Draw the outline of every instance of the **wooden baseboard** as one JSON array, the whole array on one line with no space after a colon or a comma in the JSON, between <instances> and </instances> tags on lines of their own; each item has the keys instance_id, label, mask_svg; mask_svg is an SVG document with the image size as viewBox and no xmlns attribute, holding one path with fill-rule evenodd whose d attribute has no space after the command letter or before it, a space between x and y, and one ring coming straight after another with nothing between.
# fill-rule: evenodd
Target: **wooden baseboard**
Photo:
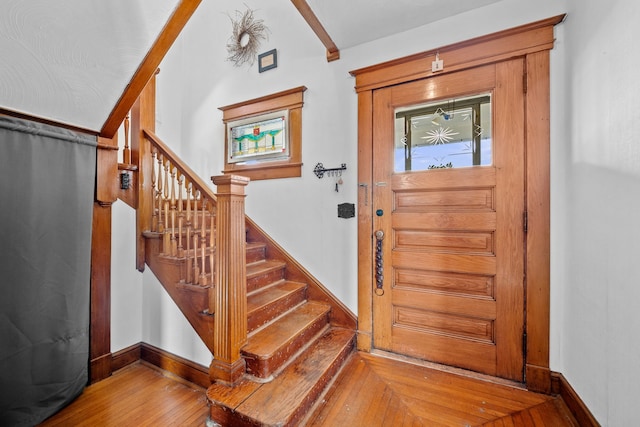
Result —
<instances>
[{"instance_id":1,"label":"wooden baseboard","mask_svg":"<svg viewBox=\"0 0 640 427\"><path fill-rule=\"evenodd\" d=\"M528 390L546 394L551 394L551 373L550 368L527 364L525 368L526 370L526 386Z\"/></svg>"},{"instance_id":2,"label":"wooden baseboard","mask_svg":"<svg viewBox=\"0 0 640 427\"><path fill-rule=\"evenodd\" d=\"M140 360L141 358L141 349L142 343L138 343L133 345L112 354L112 363L111 365L114 372L127 366Z\"/></svg>"},{"instance_id":3,"label":"wooden baseboard","mask_svg":"<svg viewBox=\"0 0 640 427\"><path fill-rule=\"evenodd\" d=\"M169 372L178 377L207 389L211 384L208 368L168 352L146 343L139 343L112 354L110 365L112 371L118 370L138 361L143 361ZM599 427L600 425L576 392L566 379L561 373L551 372L551 393L560 396L580 425L587 427ZM107 363L104 357L94 362L101 364Z\"/></svg>"},{"instance_id":4,"label":"wooden baseboard","mask_svg":"<svg viewBox=\"0 0 640 427\"><path fill-rule=\"evenodd\" d=\"M561 373L551 372L551 392L560 396L580 426L587 427L599 427L600 425L588 408L573 388Z\"/></svg>"},{"instance_id":5,"label":"wooden baseboard","mask_svg":"<svg viewBox=\"0 0 640 427\"><path fill-rule=\"evenodd\" d=\"M141 342L119 351L113 354L113 359L112 363L113 371L123 368L135 362L142 361L168 372L184 380L208 389L211 384L209 376L209 369L206 367L168 352L146 343Z\"/></svg>"},{"instance_id":6,"label":"wooden baseboard","mask_svg":"<svg viewBox=\"0 0 640 427\"><path fill-rule=\"evenodd\" d=\"M107 353L91 360L89 369L90 369L89 380L91 384L102 380L107 378L111 375L112 371L112 353Z\"/></svg>"}]
</instances>

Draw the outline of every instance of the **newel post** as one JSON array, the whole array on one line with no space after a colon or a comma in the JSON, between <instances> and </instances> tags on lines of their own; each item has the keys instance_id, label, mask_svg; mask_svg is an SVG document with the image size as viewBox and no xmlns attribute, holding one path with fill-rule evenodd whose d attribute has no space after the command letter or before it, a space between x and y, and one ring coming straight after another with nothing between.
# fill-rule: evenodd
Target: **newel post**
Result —
<instances>
[{"instance_id":1,"label":"newel post","mask_svg":"<svg viewBox=\"0 0 640 427\"><path fill-rule=\"evenodd\" d=\"M245 187L249 182L249 178L233 175L213 176L212 181L217 187L216 228L215 270L214 319L214 359L210 366L210 380L233 384L241 378L245 370L245 364L240 354L240 350L247 340L246 262L245 216L244 211Z\"/></svg>"}]
</instances>

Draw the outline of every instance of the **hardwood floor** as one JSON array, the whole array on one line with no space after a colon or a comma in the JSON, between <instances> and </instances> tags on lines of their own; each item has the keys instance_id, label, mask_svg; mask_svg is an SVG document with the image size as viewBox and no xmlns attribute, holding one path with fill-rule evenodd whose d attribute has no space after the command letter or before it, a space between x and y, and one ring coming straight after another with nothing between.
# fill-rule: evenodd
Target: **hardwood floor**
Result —
<instances>
[{"instance_id":1,"label":"hardwood floor","mask_svg":"<svg viewBox=\"0 0 640 427\"><path fill-rule=\"evenodd\" d=\"M480 426L495 427L518 426L579 426L560 398L533 393L508 385L472 378L433 368L363 353L355 353L306 421L307 426L371 426ZM40 426L205 426L208 413L204 389L168 376L144 363L136 363L114 373L110 378L90 386L72 404L46 421Z\"/></svg>"},{"instance_id":2,"label":"hardwood floor","mask_svg":"<svg viewBox=\"0 0 640 427\"><path fill-rule=\"evenodd\" d=\"M111 377L89 386L85 390L75 401L40 425L48 427L59 426L125 427L130 426L204 426L208 415L205 389L164 375L160 371L142 363L135 363L115 372Z\"/></svg>"},{"instance_id":3,"label":"hardwood floor","mask_svg":"<svg viewBox=\"0 0 640 427\"><path fill-rule=\"evenodd\" d=\"M435 426L550 426L557 427L578 425L560 398L530 392L508 385L469 377L450 372L364 353L355 353L307 422L307 426Z\"/></svg>"}]
</instances>

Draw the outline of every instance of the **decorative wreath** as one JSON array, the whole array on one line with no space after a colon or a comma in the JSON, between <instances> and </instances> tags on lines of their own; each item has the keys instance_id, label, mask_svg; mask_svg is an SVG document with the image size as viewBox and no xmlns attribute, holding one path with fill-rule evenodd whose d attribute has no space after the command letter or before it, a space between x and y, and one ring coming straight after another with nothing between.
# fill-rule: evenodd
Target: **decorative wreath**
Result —
<instances>
[{"instance_id":1,"label":"decorative wreath","mask_svg":"<svg viewBox=\"0 0 640 427\"><path fill-rule=\"evenodd\" d=\"M236 10L236 19L231 18L232 24L232 35L227 44L227 49L228 55L227 60L233 62L236 68L246 63L253 65L260 45L260 41L268 38L267 34L268 28L264 25L263 20L256 20L251 9L248 8L244 13Z\"/></svg>"}]
</instances>

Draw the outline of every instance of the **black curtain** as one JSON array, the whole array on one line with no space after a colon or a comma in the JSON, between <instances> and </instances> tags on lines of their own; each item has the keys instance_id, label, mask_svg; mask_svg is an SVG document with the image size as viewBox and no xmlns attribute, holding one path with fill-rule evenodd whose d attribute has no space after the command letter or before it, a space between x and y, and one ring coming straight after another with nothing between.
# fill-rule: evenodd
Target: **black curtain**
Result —
<instances>
[{"instance_id":1,"label":"black curtain","mask_svg":"<svg viewBox=\"0 0 640 427\"><path fill-rule=\"evenodd\" d=\"M88 380L89 345L91 233L96 161L96 138L51 126L0 116L0 406L0 426L28 426L37 424L61 409L81 393Z\"/></svg>"}]
</instances>

